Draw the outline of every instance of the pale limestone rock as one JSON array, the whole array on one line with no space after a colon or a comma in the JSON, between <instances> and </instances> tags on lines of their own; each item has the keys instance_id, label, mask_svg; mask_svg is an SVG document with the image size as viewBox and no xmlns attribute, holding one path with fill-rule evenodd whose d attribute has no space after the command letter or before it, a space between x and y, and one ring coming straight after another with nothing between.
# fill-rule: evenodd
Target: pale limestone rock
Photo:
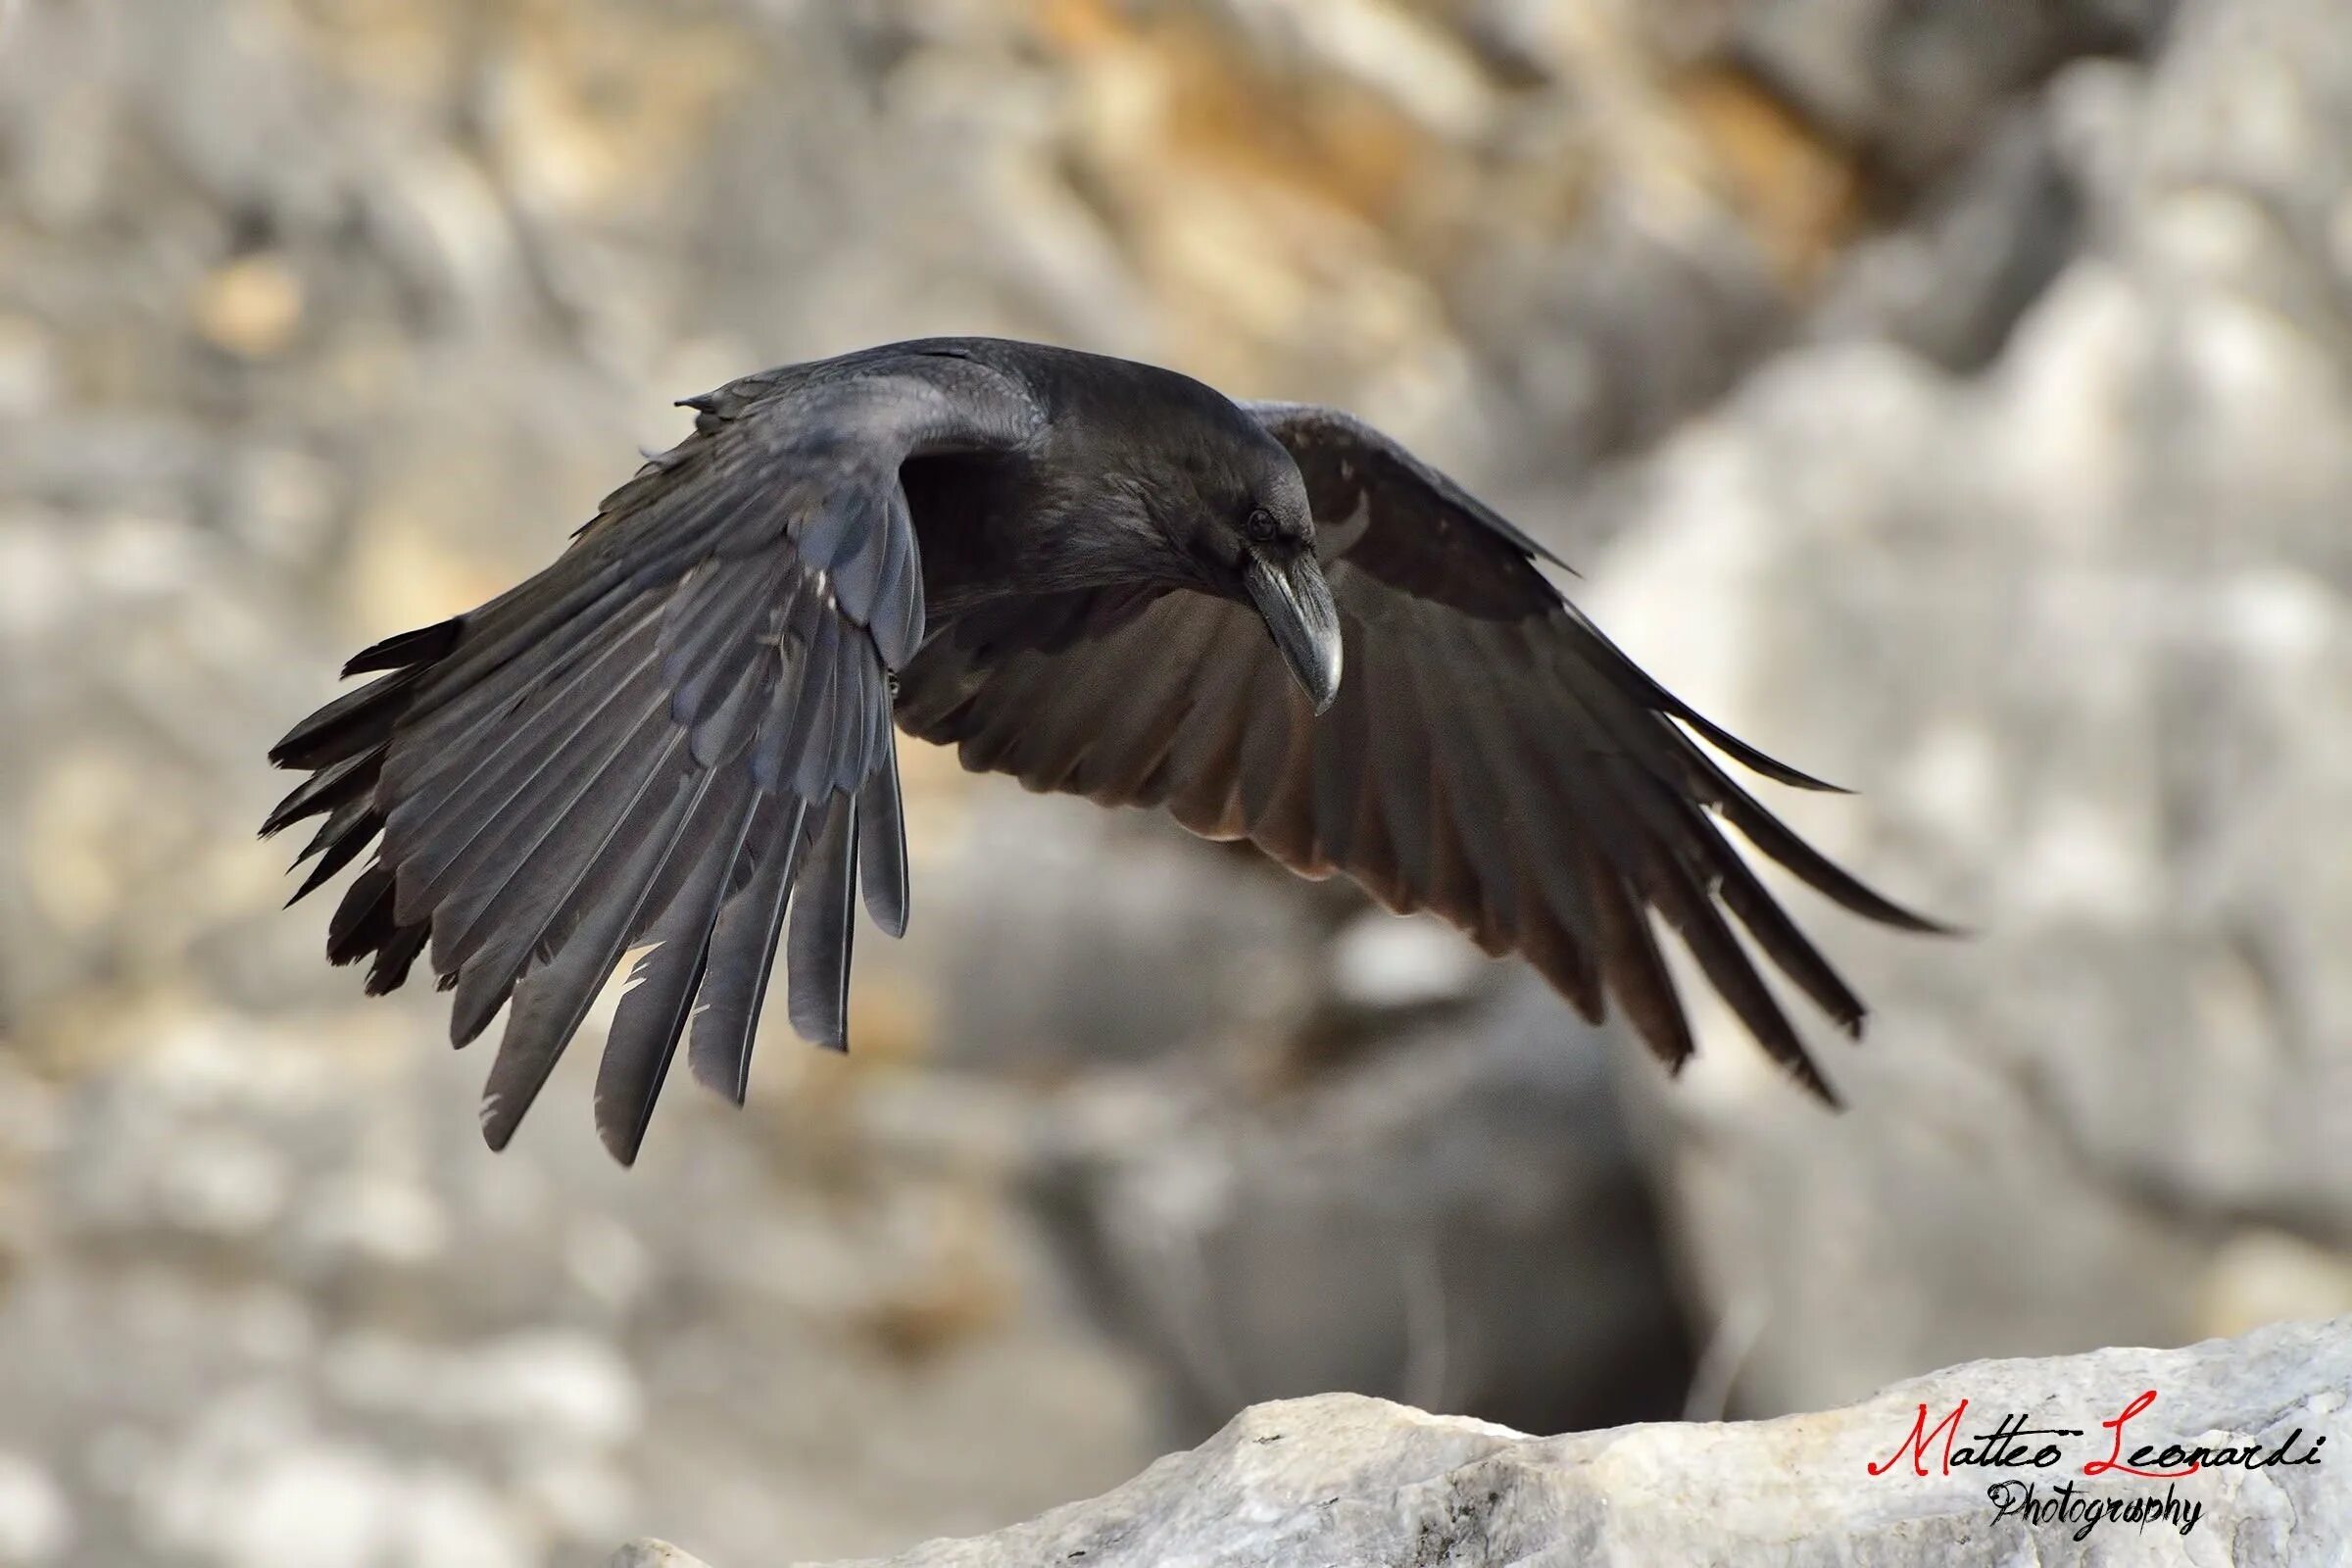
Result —
<instances>
[{"instance_id":1,"label":"pale limestone rock","mask_svg":"<svg viewBox=\"0 0 2352 1568\"><path fill-rule=\"evenodd\" d=\"M1199 1449L1165 1458L1117 1491L981 1539L932 1542L890 1559L833 1568L1268 1568L1326 1564L1361 1568L1554 1568L1669 1563L1779 1564L1877 1568L2140 1563L2258 1568L2341 1561L2352 1548L2352 1492L2337 1469L2352 1459L2319 1442L2339 1432L2352 1388L2352 1317L2168 1350L2110 1348L2067 1358L1968 1363L1890 1388L1847 1409L1749 1423L1644 1425L1546 1439L1353 1396L1332 1395L1250 1407ZM1941 1440L1930 1439L1928 1476L1893 1460L1925 1408L1932 1425L1965 1398L1962 1442L2019 1411L2026 1429L2075 1429L2045 1440L2062 1451L2052 1466L1940 1472ZM2112 1439L2102 1427L2151 1388L2158 1399L2127 1424L2127 1457L2140 1443L2244 1446L2321 1462L2214 1470L2177 1481L2081 1476L2082 1464L2106 1457ZM676 1548L649 1541L622 1548L612 1568L699 1568ZM2086 1531L2080 1507L2028 1522L2066 1482L2102 1511ZM2036 1494L2003 1516L1987 1494L2032 1480ZM2137 1498L2173 1510L2140 1524L2105 1511Z\"/></svg>"}]
</instances>

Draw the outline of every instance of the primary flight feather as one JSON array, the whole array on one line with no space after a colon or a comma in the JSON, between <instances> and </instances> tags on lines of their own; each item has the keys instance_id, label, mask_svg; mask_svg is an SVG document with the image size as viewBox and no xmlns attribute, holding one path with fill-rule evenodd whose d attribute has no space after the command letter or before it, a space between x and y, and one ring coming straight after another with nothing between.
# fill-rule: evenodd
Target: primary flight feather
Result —
<instances>
[{"instance_id":1,"label":"primary flight feather","mask_svg":"<svg viewBox=\"0 0 2352 1568\"><path fill-rule=\"evenodd\" d=\"M1005 340L940 338L764 371L694 400L695 431L615 492L548 569L466 614L368 648L344 671L377 675L294 726L270 760L310 775L267 819L265 833L319 816L299 899L374 847L328 924L331 961L370 959L369 993L397 988L420 956L453 993L452 1039L462 1046L509 1011L481 1111L487 1141L503 1148L623 954L644 947L609 1036L596 1089L596 1125L616 1158L633 1160L679 1042L698 1079L739 1102L770 974L782 954L792 1025L810 1041L843 1048L856 905L891 936L905 930L909 897L893 728L957 748L963 764L1111 804L1161 806L1197 834L1249 840L1305 876L1346 872L1393 909L1434 909L1494 954L1521 954L1589 1019L1612 1001L1670 1066L1693 1048L1650 917L1660 915L1765 1050L1818 1094L1830 1093L1733 926L1842 1027L1858 1032L1864 1007L1722 835L1716 817L1833 902L1890 926L1938 929L1842 872L1766 811L1692 737L1781 783L1824 788L1713 726L1632 664L1541 573L1542 546L1373 428L1330 408L1232 401L1187 376L1140 364Z\"/></svg>"}]
</instances>

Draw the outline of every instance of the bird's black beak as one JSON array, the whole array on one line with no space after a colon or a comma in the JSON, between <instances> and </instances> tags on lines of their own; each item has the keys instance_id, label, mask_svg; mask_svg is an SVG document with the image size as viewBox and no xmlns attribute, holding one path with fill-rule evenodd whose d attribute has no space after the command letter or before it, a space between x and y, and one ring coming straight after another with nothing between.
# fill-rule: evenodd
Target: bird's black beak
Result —
<instances>
[{"instance_id":1,"label":"bird's black beak","mask_svg":"<svg viewBox=\"0 0 2352 1568\"><path fill-rule=\"evenodd\" d=\"M1286 564L1279 564L1266 553L1252 549L1245 573L1245 584L1275 644L1317 715L1327 710L1339 692L1343 666L1343 647L1337 607L1312 551L1301 549Z\"/></svg>"}]
</instances>

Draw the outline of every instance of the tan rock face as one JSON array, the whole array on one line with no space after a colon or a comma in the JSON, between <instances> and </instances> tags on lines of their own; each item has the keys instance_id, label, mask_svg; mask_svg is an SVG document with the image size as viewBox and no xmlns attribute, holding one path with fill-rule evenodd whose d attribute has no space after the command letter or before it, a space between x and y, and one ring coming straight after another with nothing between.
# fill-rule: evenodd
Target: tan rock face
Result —
<instances>
[{"instance_id":1,"label":"tan rock face","mask_svg":"<svg viewBox=\"0 0 2352 1568\"><path fill-rule=\"evenodd\" d=\"M212 344L247 359L267 359L288 348L301 324L304 311L303 284L282 258L264 253L245 256L225 264L208 275L197 292L192 313L197 333Z\"/></svg>"}]
</instances>

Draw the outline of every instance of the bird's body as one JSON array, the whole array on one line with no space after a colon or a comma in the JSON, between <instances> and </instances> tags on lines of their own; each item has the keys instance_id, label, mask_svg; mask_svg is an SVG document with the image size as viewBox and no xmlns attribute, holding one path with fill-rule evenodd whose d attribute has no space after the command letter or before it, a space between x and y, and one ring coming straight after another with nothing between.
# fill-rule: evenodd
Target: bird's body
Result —
<instances>
[{"instance_id":1,"label":"bird's body","mask_svg":"<svg viewBox=\"0 0 2352 1568\"><path fill-rule=\"evenodd\" d=\"M307 891L376 845L329 926L331 959L372 957L369 990L397 987L420 955L455 995L452 1037L462 1045L513 1002L482 1113L491 1144L503 1146L623 952L648 946L607 1043L596 1112L609 1148L632 1159L680 1039L700 1079L740 1100L768 973L782 951L795 1028L822 1044L844 1045L854 899L895 936L908 906L893 726L958 749L965 764L1114 804L1161 805L1197 833L1249 839L1305 875L1347 871L1394 908L1432 907L1494 953L1520 952L1590 1017L1611 997L1671 1064L1691 1045L1647 916L1658 911L1772 1054L1827 1092L1724 916L1728 911L1786 974L1851 1030L1863 1009L1706 817L1711 808L1801 879L1873 919L1929 928L1826 862L1740 789L1680 726L1784 783L1813 783L1727 736L1654 684L1571 608L1536 566L1542 548L1434 470L1346 414L1300 405L1241 404L1163 368L1000 339L945 339L888 346L751 376L695 400L696 431L613 494L550 568L472 612L369 648L345 672L385 672L296 726L271 757L311 773L265 827L321 815Z\"/></svg>"}]
</instances>

